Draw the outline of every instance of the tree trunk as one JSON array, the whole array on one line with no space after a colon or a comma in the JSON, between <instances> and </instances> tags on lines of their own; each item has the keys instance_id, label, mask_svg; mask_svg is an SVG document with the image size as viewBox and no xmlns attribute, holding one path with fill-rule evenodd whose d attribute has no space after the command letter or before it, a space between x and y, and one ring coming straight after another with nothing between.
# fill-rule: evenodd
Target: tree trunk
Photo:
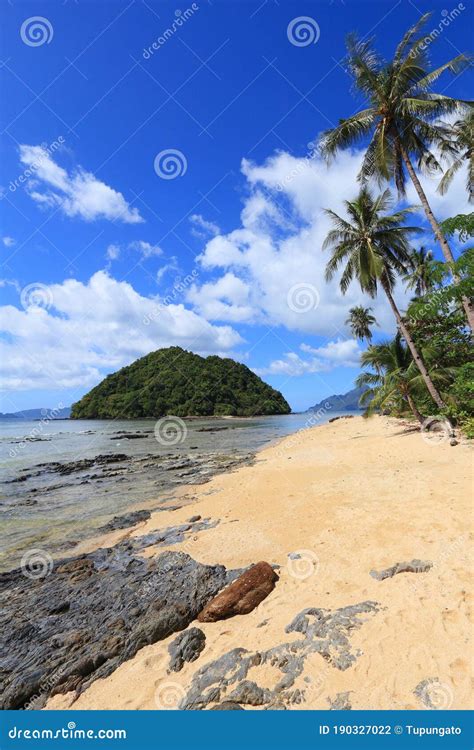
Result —
<instances>
[{"instance_id":1,"label":"tree trunk","mask_svg":"<svg viewBox=\"0 0 474 750\"><path fill-rule=\"evenodd\" d=\"M424 420L424 416L420 413L409 392L407 392L406 395L407 400L409 405L412 412L419 422L421 424L423 424Z\"/></svg>"},{"instance_id":2,"label":"tree trunk","mask_svg":"<svg viewBox=\"0 0 474 750\"><path fill-rule=\"evenodd\" d=\"M407 344L413 357L413 359L422 376L428 390L433 400L440 409L445 408L445 404L430 376L422 357L418 351L409 331L404 323L390 290L389 285L382 278L381 282L395 316L399 329Z\"/></svg>"},{"instance_id":3,"label":"tree trunk","mask_svg":"<svg viewBox=\"0 0 474 750\"><path fill-rule=\"evenodd\" d=\"M399 139L400 152L415 188L419 197L427 218L440 245L446 262L452 264L455 260L449 245L443 234L427 200L426 195L410 160L408 153ZM474 305L468 297L462 295L462 304L464 308L471 331L474 331ZM456 283L459 283L459 276L453 272L453 278Z\"/></svg>"}]
</instances>

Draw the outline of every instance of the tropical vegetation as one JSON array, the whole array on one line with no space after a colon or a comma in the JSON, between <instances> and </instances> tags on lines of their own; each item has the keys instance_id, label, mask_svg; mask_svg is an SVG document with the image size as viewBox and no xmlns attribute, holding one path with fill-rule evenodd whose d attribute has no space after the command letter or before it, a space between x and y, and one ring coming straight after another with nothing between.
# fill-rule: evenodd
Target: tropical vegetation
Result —
<instances>
[{"instance_id":1,"label":"tropical vegetation","mask_svg":"<svg viewBox=\"0 0 474 750\"><path fill-rule=\"evenodd\" d=\"M166 415L185 416L244 416L286 414L290 412L290 407L279 391L272 388L244 365L227 358L212 356L205 358L177 347L169 347L152 352L107 377L80 400L72 406L71 418L93 419L116 418L128 419L153 417L158 418Z\"/></svg>"},{"instance_id":2,"label":"tropical vegetation","mask_svg":"<svg viewBox=\"0 0 474 750\"><path fill-rule=\"evenodd\" d=\"M330 251L325 273L328 280L338 274L343 295L354 282L371 299L384 292L395 319L397 333L393 339L374 343L372 328L376 322L371 309L361 305L350 308L346 323L354 337L369 344L361 356L362 371L355 386L364 389L360 401L367 414L381 412L412 417L423 425L435 414L461 426L467 435L474 438L474 356L472 334L474 326L474 247L463 247L474 235L474 213L457 215L440 222L436 219L422 185L423 172L441 176L437 191L444 195L449 189L458 170L466 168L468 199L474 201L474 111L471 103L437 93L432 89L443 73L460 73L471 60L462 53L435 69L430 69L427 46L421 34L430 14L425 14L403 37L389 62L378 54L372 41L349 36L347 66L356 88L365 98L365 107L322 135L320 149L329 162L339 151L362 141L365 149L359 176L359 192L345 203L345 216L327 210L332 225L322 248ZM414 219L420 208L411 206L396 210L388 188L378 193L385 182L397 189L399 198L404 198L407 179L412 181L432 235ZM398 281L413 295L403 311L395 301L394 289ZM437 261L431 241L438 242L445 262ZM450 247L453 241L458 249L456 260ZM425 242L419 245L416 236L424 234Z\"/></svg>"}]
</instances>

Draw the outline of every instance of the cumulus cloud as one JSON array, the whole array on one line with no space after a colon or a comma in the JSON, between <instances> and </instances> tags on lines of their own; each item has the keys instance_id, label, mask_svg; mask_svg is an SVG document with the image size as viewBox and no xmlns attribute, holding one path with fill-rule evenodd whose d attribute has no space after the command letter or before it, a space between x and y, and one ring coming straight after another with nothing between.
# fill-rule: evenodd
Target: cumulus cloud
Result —
<instances>
[{"instance_id":1,"label":"cumulus cloud","mask_svg":"<svg viewBox=\"0 0 474 750\"><path fill-rule=\"evenodd\" d=\"M341 153L330 169L318 158L296 158L285 152L276 153L259 166L244 159L241 169L247 180L249 191L241 213L241 225L229 233L216 235L207 242L199 260L204 270L220 274L215 281L193 286L188 295L188 300L202 314L212 321L258 322L269 325L283 326L290 330L304 334L319 335L330 339L346 334L345 320L350 306L370 303L354 282L344 297L340 292L337 277L329 283L324 278L325 267L330 254L320 249L331 224L323 209L329 207L340 213L344 213L343 199L351 199L357 191L356 177L361 163L362 151L350 151ZM371 303L382 331L392 333L395 329L392 313L382 294ZM315 300L307 309L295 303L295 297L306 284ZM395 295L402 308L408 298L399 285Z\"/></svg>"},{"instance_id":2,"label":"cumulus cloud","mask_svg":"<svg viewBox=\"0 0 474 750\"><path fill-rule=\"evenodd\" d=\"M272 361L269 366L258 370L258 374L281 374L294 377L317 372L327 372L338 367L358 367L361 350L354 339L337 339L324 346L315 348L303 343L300 347L301 351L312 356L304 357L294 352L286 353L283 358Z\"/></svg>"},{"instance_id":3,"label":"cumulus cloud","mask_svg":"<svg viewBox=\"0 0 474 750\"><path fill-rule=\"evenodd\" d=\"M168 305L160 303L160 299L141 296L129 283L117 281L103 271L98 271L85 283L72 279L42 288L40 298L42 306L37 304L23 309L10 305L0 308L0 331L3 335L0 345L3 389L8 390L87 387L95 385L108 372L113 371L141 356L160 347L179 345L200 353L227 353L242 342L240 335L231 327L224 325L213 325L178 301Z\"/></svg>"},{"instance_id":4,"label":"cumulus cloud","mask_svg":"<svg viewBox=\"0 0 474 750\"><path fill-rule=\"evenodd\" d=\"M131 224L144 222L137 208L130 206L122 194L96 178L92 173L85 170L80 166L70 173L56 163L46 149L41 146L20 145L20 161L35 176L28 181L28 191L33 200L43 207L58 208L70 218L78 217L90 222L99 219L116 220Z\"/></svg>"},{"instance_id":5,"label":"cumulus cloud","mask_svg":"<svg viewBox=\"0 0 474 750\"><path fill-rule=\"evenodd\" d=\"M204 238L217 235L220 231L219 226L215 223L206 219L200 214L193 214L188 218L192 225L191 232L193 235L199 238Z\"/></svg>"}]
</instances>

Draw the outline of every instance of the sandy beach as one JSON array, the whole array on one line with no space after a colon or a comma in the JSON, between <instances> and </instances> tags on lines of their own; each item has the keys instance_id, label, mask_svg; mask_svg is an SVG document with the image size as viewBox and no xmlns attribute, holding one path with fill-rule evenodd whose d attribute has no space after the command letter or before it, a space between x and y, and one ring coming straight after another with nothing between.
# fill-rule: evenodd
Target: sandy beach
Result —
<instances>
[{"instance_id":1,"label":"sandy beach","mask_svg":"<svg viewBox=\"0 0 474 750\"><path fill-rule=\"evenodd\" d=\"M242 647L254 654L302 638L297 632L285 633L286 626L306 607L331 611L365 602L377 603L348 634L353 661L347 669L337 668L319 653L309 653L293 687L302 697L286 709L325 709L343 704L358 709L470 708L472 636L469 614L472 592L469 555L472 533L472 446L462 440L455 447L432 436L424 437L411 425L386 417L353 417L301 431L258 453L255 464L215 477L209 483L191 489L195 501L177 510L156 513L144 524L86 542L74 552L82 552L186 521L193 514L220 521L216 527L193 534L169 549L183 551L199 562L241 569L262 560L278 567L279 582L265 600L251 613L212 623L191 623L203 629L207 643L199 658L178 672L168 673L168 645L177 635L144 648L105 679L99 679L75 700L75 693L55 696L48 701L48 709L138 709L177 708L198 670L233 649ZM259 665L257 658L246 678L271 691L282 676L280 669L267 661ZM379 581L369 574L412 559L433 563L427 572L403 572ZM163 548L148 547L143 554L150 556L163 553Z\"/></svg>"}]
</instances>

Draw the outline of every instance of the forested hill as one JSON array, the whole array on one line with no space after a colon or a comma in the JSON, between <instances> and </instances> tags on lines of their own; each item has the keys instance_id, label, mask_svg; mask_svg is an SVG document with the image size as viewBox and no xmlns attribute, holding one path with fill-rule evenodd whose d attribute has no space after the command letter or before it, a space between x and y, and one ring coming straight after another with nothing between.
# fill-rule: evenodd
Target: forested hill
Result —
<instances>
[{"instance_id":1,"label":"forested hill","mask_svg":"<svg viewBox=\"0 0 474 750\"><path fill-rule=\"evenodd\" d=\"M107 377L72 407L71 418L123 418L160 417L165 415L188 416L203 416L226 415L243 416L285 414L290 413L290 407L280 392L265 383L247 367L230 359L216 356L202 357L177 347L172 347L158 350L143 357Z\"/></svg>"}]
</instances>

